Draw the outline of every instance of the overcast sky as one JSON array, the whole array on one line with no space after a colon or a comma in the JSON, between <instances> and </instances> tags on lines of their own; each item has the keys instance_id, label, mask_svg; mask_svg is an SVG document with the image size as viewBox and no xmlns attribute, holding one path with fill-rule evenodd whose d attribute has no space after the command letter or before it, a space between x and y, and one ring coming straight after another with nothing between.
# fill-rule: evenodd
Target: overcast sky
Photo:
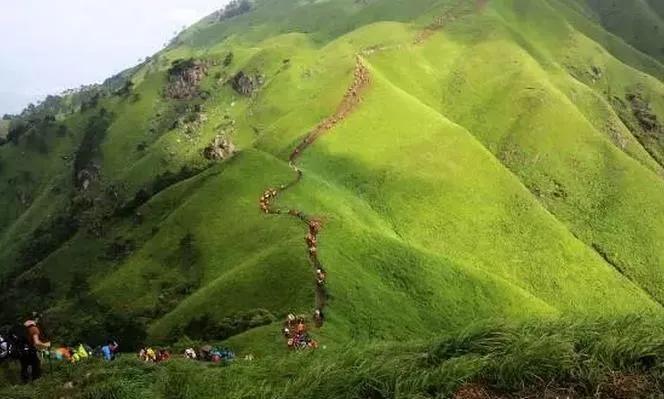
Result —
<instances>
[{"instance_id":1,"label":"overcast sky","mask_svg":"<svg viewBox=\"0 0 664 399\"><path fill-rule=\"evenodd\" d=\"M48 94L56 94L65 89L101 81L137 63L138 59L155 53L184 25L189 25L222 7L229 0L0 0L0 114L18 112L28 103L39 99Z\"/></svg>"}]
</instances>

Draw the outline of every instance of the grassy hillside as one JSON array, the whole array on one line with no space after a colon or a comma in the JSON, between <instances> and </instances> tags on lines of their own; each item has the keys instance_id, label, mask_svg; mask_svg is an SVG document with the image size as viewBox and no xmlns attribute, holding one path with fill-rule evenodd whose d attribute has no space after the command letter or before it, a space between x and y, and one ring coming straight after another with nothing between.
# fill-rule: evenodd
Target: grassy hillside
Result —
<instances>
[{"instance_id":1,"label":"grassy hillside","mask_svg":"<svg viewBox=\"0 0 664 399\"><path fill-rule=\"evenodd\" d=\"M662 7L661 3L651 0L636 1L628 7L624 7L617 3L595 0L587 0L587 6L601 24L608 31L624 38L629 44L660 61L664 60L664 48L662 44L664 40L664 19L662 15Z\"/></svg>"},{"instance_id":2,"label":"grassy hillside","mask_svg":"<svg viewBox=\"0 0 664 399\"><path fill-rule=\"evenodd\" d=\"M261 358L250 361L238 359L230 365L214 365L178 359L159 365L143 364L129 354L109 364L90 359L76 365L55 364L53 373L36 384L21 386L2 385L0 397L16 399L38 397L46 399L63 397L78 398L219 398L454 398L461 399L484 398L490 399L561 397L588 398L634 398L659 397L664 393L661 368L652 367L652 359L663 355L661 341L664 324L660 320L623 319L548 323L535 325L475 325L428 340L418 340L405 343L386 342L351 346L336 349ZM0 379L5 382L13 379L12 369L0 369Z\"/></svg>"},{"instance_id":3,"label":"grassy hillside","mask_svg":"<svg viewBox=\"0 0 664 399\"><path fill-rule=\"evenodd\" d=\"M0 138L6 138L7 133L9 128L9 120L0 120Z\"/></svg>"},{"instance_id":4,"label":"grassy hillside","mask_svg":"<svg viewBox=\"0 0 664 399\"><path fill-rule=\"evenodd\" d=\"M312 266L320 261L328 274L324 326L313 333L333 352L353 341L369 348L376 340L426 340L480 321L519 323L551 322L559 318L661 316L664 291L664 67L658 48L663 13L657 3L568 0L413 0L325 1L265 0L255 2L250 12L232 16L211 15L181 34L169 47L121 76L116 89L92 94L76 111L55 116L42 109L23 116L13 142L0 147L0 277L2 283L0 324L12 324L29 311L42 310L51 335L62 342L97 341L108 335L119 336L127 350L144 342L173 343L186 337L204 341L222 341L259 354L284 352L279 323L290 312L312 314L321 301ZM305 221L321 220L315 257L308 254ZM259 199L268 188L279 192L269 208L285 210L279 215L262 212ZM303 212L300 219L286 215L289 209Z\"/></svg>"}]
</instances>

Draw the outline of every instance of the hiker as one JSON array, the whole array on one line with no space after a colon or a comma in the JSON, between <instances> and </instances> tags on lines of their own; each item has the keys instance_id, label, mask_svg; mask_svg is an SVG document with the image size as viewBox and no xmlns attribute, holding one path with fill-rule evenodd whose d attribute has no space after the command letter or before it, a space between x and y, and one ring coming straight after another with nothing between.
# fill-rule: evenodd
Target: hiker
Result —
<instances>
[{"instance_id":1,"label":"hiker","mask_svg":"<svg viewBox=\"0 0 664 399\"><path fill-rule=\"evenodd\" d=\"M234 352L227 348L224 348L222 351L222 356L228 361L232 361L235 359L235 355L236 356Z\"/></svg>"},{"instance_id":2,"label":"hiker","mask_svg":"<svg viewBox=\"0 0 664 399\"><path fill-rule=\"evenodd\" d=\"M326 280L326 273L320 268L319 267L316 271L317 283L320 286L324 285L324 284Z\"/></svg>"},{"instance_id":3,"label":"hiker","mask_svg":"<svg viewBox=\"0 0 664 399\"><path fill-rule=\"evenodd\" d=\"M297 334L302 334L306 332L306 327L303 321L300 321L297 325L297 326L296 330Z\"/></svg>"},{"instance_id":4,"label":"hiker","mask_svg":"<svg viewBox=\"0 0 664 399\"><path fill-rule=\"evenodd\" d=\"M315 249L317 245L317 239L315 235L310 232L309 232L305 238L305 241L310 248L310 249L313 248Z\"/></svg>"},{"instance_id":5,"label":"hiker","mask_svg":"<svg viewBox=\"0 0 664 399\"><path fill-rule=\"evenodd\" d=\"M311 340L308 335L308 334L304 333L297 336L295 341L295 345L296 349L302 350L307 348L309 343Z\"/></svg>"},{"instance_id":6,"label":"hiker","mask_svg":"<svg viewBox=\"0 0 664 399\"><path fill-rule=\"evenodd\" d=\"M119 346L115 341L109 340L108 340L106 345L102 346L101 350L104 360L109 361L115 360L117 350ZM139 354L139 359L141 356L141 354Z\"/></svg>"},{"instance_id":7,"label":"hiker","mask_svg":"<svg viewBox=\"0 0 664 399\"><path fill-rule=\"evenodd\" d=\"M61 347L59 348L58 348L54 351L52 353L56 360L61 361L65 360L66 361L71 362L71 357L72 357L70 348L65 347Z\"/></svg>"},{"instance_id":8,"label":"hiker","mask_svg":"<svg viewBox=\"0 0 664 399\"><path fill-rule=\"evenodd\" d=\"M108 341L105 345L101 347L101 354L104 359L108 362L115 359L115 356L112 349L113 341Z\"/></svg>"},{"instance_id":9,"label":"hiker","mask_svg":"<svg viewBox=\"0 0 664 399\"><path fill-rule=\"evenodd\" d=\"M324 316L322 310L320 309L316 309L314 313L314 319L316 323L317 327L323 326L322 325L324 320Z\"/></svg>"},{"instance_id":10,"label":"hiker","mask_svg":"<svg viewBox=\"0 0 664 399\"><path fill-rule=\"evenodd\" d=\"M199 359L203 361L210 361L211 359L211 354L213 350L213 348L209 345L205 345L199 349Z\"/></svg>"},{"instance_id":11,"label":"hiker","mask_svg":"<svg viewBox=\"0 0 664 399\"><path fill-rule=\"evenodd\" d=\"M170 353L166 350L162 348L158 349L157 348L155 362L158 363L169 360L170 358Z\"/></svg>"},{"instance_id":12,"label":"hiker","mask_svg":"<svg viewBox=\"0 0 664 399\"><path fill-rule=\"evenodd\" d=\"M26 343L25 349L21 355L20 359L21 367L21 378L24 383L28 383L30 379L35 380L39 379L41 376L41 363L37 351L50 348L51 344L50 342L44 342L41 336L41 332L37 325L37 322L33 320L27 320L24 324L25 329Z\"/></svg>"},{"instance_id":13,"label":"hiker","mask_svg":"<svg viewBox=\"0 0 664 399\"><path fill-rule=\"evenodd\" d=\"M309 228L311 233L315 235L316 234L319 232L322 226L321 222L317 220L311 220L309 223Z\"/></svg>"},{"instance_id":14,"label":"hiker","mask_svg":"<svg viewBox=\"0 0 664 399\"><path fill-rule=\"evenodd\" d=\"M146 350L146 355L147 361L155 363L156 361L156 353L153 348L149 347Z\"/></svg>"},{"instance_id":15,"label":"hiker","mask_svg":"<svg viewBox=\"0 0 664 399\"><path fill-rule=\"evenodd\" d=\"M192 348L187 348L186 350L185 348L184 354L185 358L192 360L196 360L197 358L197 356L195 350Z\"/></svg>"},{"instance_id":16,"label":"hiker","mask_svg":"<svg viewBox=\"0 0 664 399\"><path fill-rule=\"evenodd\" d=\"M75 351L73 351L72 358L72 363L75 363L80 361L89 357L89 353L82 344L79 344L79 345Z\"/></svg>"}]
</instances>

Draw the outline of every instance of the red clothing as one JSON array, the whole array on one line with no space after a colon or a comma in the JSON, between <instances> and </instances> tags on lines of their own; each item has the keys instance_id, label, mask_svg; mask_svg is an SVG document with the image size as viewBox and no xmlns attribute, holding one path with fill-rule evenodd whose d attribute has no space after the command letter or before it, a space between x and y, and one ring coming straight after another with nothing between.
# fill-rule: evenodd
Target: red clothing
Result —
<instances>
[{"instance_id":1,"label":"red clothing","mask_svg":"<svg viewBox=\"0 0 664 399\"><path fill-rule=\"evenodd\" d=\"M35 334L40 340L42 339L40 330L39 329L36 325L34 325L27 328L26 333L27 337L27 341L30 346L35 347L36 345L35 338L34 340Z\"/></svg>"}]
</instances>

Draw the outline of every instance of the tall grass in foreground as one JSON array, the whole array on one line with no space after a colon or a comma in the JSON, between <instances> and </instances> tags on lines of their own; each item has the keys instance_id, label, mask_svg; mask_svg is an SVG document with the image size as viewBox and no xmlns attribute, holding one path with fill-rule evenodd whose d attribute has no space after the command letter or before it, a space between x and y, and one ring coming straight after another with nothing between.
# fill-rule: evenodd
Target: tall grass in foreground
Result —
<instances>
[{"instance_id":1,"label":"tall grass in foreground","mask_svg":"<svg viewBox=\"0 0 664 399\"><path fill-rule=\"evenodd\" d=\"M0 389L0 398L111 398L116 399L145 398L318 398L452 398L462 384L477 383L490 398L543 397L546 390L563 390L573 397L608 397L619 398L662 397L664 393L664 320L635 317L616 320L565 320L543 324L475 326L442 337L432 342L358 344L341 349L291 354L248 361L239 360L230 365L217 365L177 360L158 366L141 364L129 354L110 364L94 361L74 366L60 366L44 380L29 386L5 386ZM74 382L74 389L64 388L68 381Z\"/></svg>"}]
</instances>

